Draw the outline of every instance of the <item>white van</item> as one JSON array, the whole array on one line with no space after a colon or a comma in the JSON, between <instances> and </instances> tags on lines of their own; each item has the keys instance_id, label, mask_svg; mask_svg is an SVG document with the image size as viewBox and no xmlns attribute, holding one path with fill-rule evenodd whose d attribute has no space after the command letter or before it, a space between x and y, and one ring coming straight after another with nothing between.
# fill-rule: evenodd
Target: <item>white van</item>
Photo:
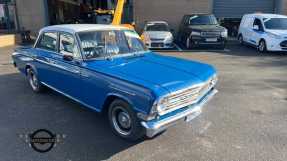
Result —
<instances>
[{"instance_id":1,"label":"white van","mask_svg":"<svg viewBox=\"0 0 287 161\"><path fill-rule=\"evenodd\" d=\"M241 22L238 34L238 39L241 44L247 43L252 45L256 47L260 52L273 51L287 51L287 16L274 14L263 14L259 13L257 14L250 14L244 15L241 21Z\"/></svg>"}]
</instances>

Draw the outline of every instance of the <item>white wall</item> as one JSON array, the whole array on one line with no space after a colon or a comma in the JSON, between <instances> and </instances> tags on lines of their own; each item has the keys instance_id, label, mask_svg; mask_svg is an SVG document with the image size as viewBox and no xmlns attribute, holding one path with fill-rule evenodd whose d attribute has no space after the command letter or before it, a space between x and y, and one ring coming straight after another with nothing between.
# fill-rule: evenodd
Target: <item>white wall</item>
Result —
<instances>
[{"instance_id":1,"label":"white wall","mask_svg":"<svg viewBox=\"0 0 287 161\"><path fill-rule=\"evenodd\" d=\"M44 0L16 0L17 11L19 20L19 22L20 30L23 26L26 30L30 30L32 36L37 35L39 30L43 27L45 26L45 15Z\"/></svg>"}]
</instances>

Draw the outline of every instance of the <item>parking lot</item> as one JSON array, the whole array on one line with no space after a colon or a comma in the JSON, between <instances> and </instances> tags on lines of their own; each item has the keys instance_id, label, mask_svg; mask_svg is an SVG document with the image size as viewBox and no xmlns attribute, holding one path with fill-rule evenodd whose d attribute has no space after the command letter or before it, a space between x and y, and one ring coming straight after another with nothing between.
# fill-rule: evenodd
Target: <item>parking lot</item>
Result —
<instances>
[{"instance_id":1,"label":"parking lot","mask_svg":"<svg viewBox=\"0 0 287 161\"><path fill-rule=\"evenodd\" d=\"M219 73L218 93L214 98L204 109L203 114L191 123L181 122L177 125L170 128L164 133L154 138L132 143L126 142L113 135L105 117L85 108L71 100L50 90L42 94L33 93L23 75L20 75L11 63L10 55L14 47L0 48L0 55L0 137L0 161L64 161L113 160L143 160L147 161L160 160L229 161L287 161L287 54L279 53L258 54L254 48L240 46L234 42L227 46L227 50L200 50L185 52L165 52L161 54L209 63L215 66ZM42 154L33 150L20 135L29 133L41 128L48 129L57 134L63 134L67 136L49 152Z\"/></svg>"}]
</instances>

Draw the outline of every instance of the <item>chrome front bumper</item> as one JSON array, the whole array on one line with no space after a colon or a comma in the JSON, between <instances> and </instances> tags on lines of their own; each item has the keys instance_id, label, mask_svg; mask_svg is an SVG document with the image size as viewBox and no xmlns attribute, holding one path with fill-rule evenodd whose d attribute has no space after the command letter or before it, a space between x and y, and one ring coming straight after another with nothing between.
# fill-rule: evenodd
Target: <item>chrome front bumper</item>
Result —
<instances>
[{"instance_id":1,"label":"chrome front bumper","mask_svg":"<svg viewBox=\"0 0 287 161\"><path fill-rule=\"evenodd\" d=\"M151 137L152 137L168 128L170 126L183 119L188 119L188 121L190 121L195 118L201 114L202 108L218 91L215 89L213 89L207 93L199 102L193 105L188 106L172 112L160 117L161 118L149 121L143 121L141 122L142 126L146 129L146 136Z\"/></svg>"}]
</instances>

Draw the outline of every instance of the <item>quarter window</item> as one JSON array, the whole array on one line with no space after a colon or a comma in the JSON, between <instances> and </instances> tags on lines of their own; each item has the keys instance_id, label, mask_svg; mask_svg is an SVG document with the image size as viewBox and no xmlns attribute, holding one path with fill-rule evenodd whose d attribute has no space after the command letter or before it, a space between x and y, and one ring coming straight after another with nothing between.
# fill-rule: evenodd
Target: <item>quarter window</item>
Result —
<instances>
[{"instance_id":1,"label":"quarter window","mask_svg":"<svg viewBox=\"0 0 287 161\"><path fill-rule=\"evenodd\" d=\"M72 54L74 58L79 58L80 56L80 54L73 35L66 33L60 33L59 50L60 54Z\"/></svg>"},{"instance_id":2,"label":"quarter window","mask_svg":"<svg viewBox=\"0 0 287 161\"><path fill-rule=\"evenodd\" d=\"M57 39L57 33L55 32L46 32L45 34L44 32L39 43L37 46L39 48L51 51L56 51Z\"/></svg>"}]
</instances>

